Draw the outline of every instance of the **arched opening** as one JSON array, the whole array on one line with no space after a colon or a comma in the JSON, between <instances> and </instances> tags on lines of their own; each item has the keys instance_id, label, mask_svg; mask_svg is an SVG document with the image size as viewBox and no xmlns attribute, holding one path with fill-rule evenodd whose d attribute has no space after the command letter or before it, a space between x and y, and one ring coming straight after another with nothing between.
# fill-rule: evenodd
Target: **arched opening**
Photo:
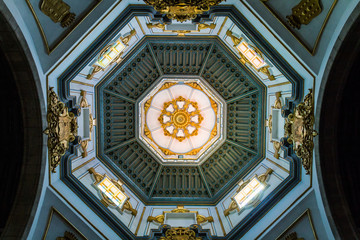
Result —
<instances>
[{"instance_id":1,"label":"arched opening","mask_svg":"<svg viewBox=\"0 0 360 240\"><path fill-rule=\"evenodd\" d=\"M26 56L29 50L22 47L21 42L26 42L20 33L18 38L4 15L11 16L10 13L4 13L6 9L1 9L0 18L0 43L1 105L1 125L2 143L0 175L0 237L5 239L10 238L17 239L26 238L32 223L40 196L44 176L45 162L45 147L43 133L44 99L40 90L40 82L35 67Z\"/></svg>"},{"instance_id":2,"label":"arched opening","mask_svg":"<svg viewBox=\"0 0 360 240\"><path fill-rule=\"evenodd\" d=\"M342 43L331 67L324 90L321 107L319 137L320 166L324 190L333 222L341 239L360 239L360 160L359 156L360 134L360 101L359 97L360 81L360 17L353 24Z\"/></svg>"}]
</instances>

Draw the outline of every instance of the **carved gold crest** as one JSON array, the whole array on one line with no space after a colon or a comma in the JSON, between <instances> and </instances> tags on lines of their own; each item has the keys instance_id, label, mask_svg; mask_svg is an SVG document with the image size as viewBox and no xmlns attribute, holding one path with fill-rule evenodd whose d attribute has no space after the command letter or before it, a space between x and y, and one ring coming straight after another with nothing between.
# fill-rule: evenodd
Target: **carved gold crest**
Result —
<instances>
[{"instance_id":1,"label":"carved gold crest","mask_svg":"<svg viewBox=\"0 0 360 240\"><path fill-rule=\"evenodd\" d=\"M77 123L76 118L73 113L69 112L65 104L61 102L56 94L51 87L48 92L49 99L48 106L48 111L47 115L48 127L45 129L44 133L48 135L48 145L51 171L55 173L56 172L56 168L60 163L61 158L69 147L69 142L75 141L75 136L77 136L77 130L78 126Z\"/></svg>"},{"instance_id":2,"label":"carved gold crest","mask_svg":"<svg viewBox=\"0 0 360 240\"><path fill-rule=\"evenodd\" d=\"M313 98L312 89L309 89L309 93L305 97L303 102L296 106L294 113L289 114L284 127L285 129L285 136L288 137L287 140L288 143L293 145L293 149L296 155L301 159L303 167L306 171L306 175L310 173L311 164L314 145L313 141L313 137L317 136L317 132L313 129L314 121L314 115Z\"/></svg>"},{"instance_id":3,"label":"carved gold crest","mask_svg":"<svg viewBox=\"0 0 360 240\"><path fill-rule=\"evenodd\" d=\"M162 14L166 14L169 19L174 19L181 22L188 20L195 19L197 16L197 14L201 14L205 12L210 10L210 7L215 6L222 2L224 0L187 0L183 1L169 0L144 0L145 3L154 7L155 10Z\"/></svg>"}]
</instances>

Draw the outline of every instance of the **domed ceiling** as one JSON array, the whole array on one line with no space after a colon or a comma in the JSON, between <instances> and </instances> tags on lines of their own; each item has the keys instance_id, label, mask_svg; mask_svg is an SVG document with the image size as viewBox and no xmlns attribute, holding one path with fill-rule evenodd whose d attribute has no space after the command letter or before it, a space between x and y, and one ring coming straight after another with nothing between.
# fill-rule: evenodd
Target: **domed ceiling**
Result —
<instances>
[{"instance_id":1,"label":"domed ceiling","mask_svg":"<svg viewBox=\"0 0 360 240\"><path fill-rule=\"evenodd\" d=\"M98 134L99 138L98 153L102 160L122 177L137 193L147 203L159 202L175 204L173 201L191 203L213 203L242 178L244 173L264 158L264 106L265 86L243 66L230 50L216 38L181 38L145 38L97 87L98 102L97 109L99 123Z\"/></svg>"},{"instance_id":2,"label":"domed ceiling","mask_svg":"<svg viewBox=\"0 0 360 240\"><path fill-rule=\"evenodd\" d=\"M155 205L169 206L178 205L220 207L222 216L239 222L232 224L227 237L242 235L300 181L300 162L286 146L276 148L284 127L271 130L266 120L274 111L273 125L281 126L281 111L286 117L303 96L303 80L233 6L214 7L208 14L186 23L172 22L164 16L156 15L151 7L130 6L126 8L66 70L57 78L60 98L72 112L76 112L77 102L85 100L83 88L93 94L93 112L96 119L92 138L86 140L93 143L92 159L75 162L72 157L79 153L72 144L61 162L61 180L75 192L97 214L121 236L126 232L124 239L134 239L137 229L128 229L128 221L133 221L122 210L103 205L92 174L102 174L120 185L128 199L127 209L132 209L132 215L138 219L137 212L142 204L151 210ZM245 210L228 217L228 212L235 210L231 199L242 180L271 173L274 177L256 203ZM286 167L272 164L268 154L279 155L280 150L284 157L279 162ZM273 89L268 94L270 84L281 87L285 96L281 101ZM147 235L158 226L152 223L145 226L142 234ZM84 143L81 154L86 157L86 147ZM77 84L70 94L71 84ZM193 30L179 30L179 28L193 28ZM275 111L271 105L277 101ZM275 166L281 166L275 171L271 170ZM76 100L77 94L82 96Z\"/></svg>"}]
</instances>

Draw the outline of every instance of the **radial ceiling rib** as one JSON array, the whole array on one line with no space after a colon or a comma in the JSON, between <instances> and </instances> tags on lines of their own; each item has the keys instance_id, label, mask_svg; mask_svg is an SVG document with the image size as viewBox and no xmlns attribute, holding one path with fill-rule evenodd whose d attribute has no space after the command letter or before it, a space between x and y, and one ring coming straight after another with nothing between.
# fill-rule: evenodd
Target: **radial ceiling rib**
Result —
<instances>
[{"instance_id":1,"label":"radial ceiling rib","mask_svg":"<svg viewBox=\"0 0 360 240\"><path fill-rule=\"evenodd\" d=\"M156 67L160 74L161 75L163 75L163 71L162 70L159 62L158 61L157 57L156 57L154 52L150 44L147 45L150 51L152 57L155 63Z\"/></svg>"},{"instance_id":2,"label":"radial ceiling rib","mask_svg":"<svg viewBox=\"0 0 360 240\"><path fill-rule=\"evenodd\" d=\"M149 198L151 198L153 194L155 187L158 181L163 168L163 164L162 166L161 164L157 172L154 180L150 190L149 193Z\"/></svg>"},{"instance_id":3,"label":"radial ceiling rib","mask_svg":"<svg viewBox=\"0 0 360 240\"><path fill-rule=\"evenodd\" d=\"M225 102L228 104L229 104L236 101L249 96L257 92L258 90L256 89L245 93L229 99Z\"/></svg>"},{"instance_id":4,"label":"radial ceiling rib","mask_svg":"<svg viewBox=\"0 0 360 240\"><path fill-rule=\"evenodd\" d=\"M236 142L228 139L225 141L235 146L245 150L252 153L256 155L257 153L258 152L254 150L242 145L242 144Z\"/></svg>"},{"instance_id":5,"label":"radial ceiling rib","mask_svg":"<svg viewBox=\"0 0 360 240\"><path fill-rule=\"evenodd\" d=\"M107 154L108 153L116 150L133 142L136 141L136 138L134 137L121 143L111 148L105 150L105 154Z\"/></svg>"},{"instance_id":6,"label":"radial ceiling rib","mask_svg":"<svg viewBox=\"0 0 360 240\"><path fill-rule=\"evenodd\" d=\"M200 166L197 166L199 172L202 180L205 186L207 191L210 198L213 196L210 190L210 187L209 187L204 175L202 170Z\"/></svg>"},{"instance_id":7,"label":"radial ceiling rib","mask_svg":"<svg viewBox=\"0 0 360 240\"><path fill-rule=\"evenodd\" d=\"M130 98L114 92L107 89L104 89L104 92L119 98L129 102L135 104L136 101L135 100Z\"/></svg>"},{"instance_id":8,"label":"radial ceiling rib","mask_svg":"<svg viewBox=\"0 0 360 240\"><path fill-rule=\"evenodd\" d=\"M215 44L211 44L211 46L208 51L205 59L201 67L199 74L199 76L201 76L205 68L207 62L209 58L214 45Z\"/></svg>"}]
</instances>

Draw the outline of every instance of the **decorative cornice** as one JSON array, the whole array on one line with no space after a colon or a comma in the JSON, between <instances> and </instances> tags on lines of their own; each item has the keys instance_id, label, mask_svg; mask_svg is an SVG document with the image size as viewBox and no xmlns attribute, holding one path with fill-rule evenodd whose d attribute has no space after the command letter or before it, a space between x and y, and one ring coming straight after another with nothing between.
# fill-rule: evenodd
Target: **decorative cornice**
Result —
<instances>
[{"instance_id":1,"label":"decorative cornice","mask_svg":"<svg viewBox=\"0 0 360 240\"><path fill-rule=\"evenodd\" d=\"M78 125L74 113L68 111L68 109L65 104L61 102L52 87L48 91L48 111L47 116L48 126L45 130L44 133L48 135L48 144L50 163L50 168L53 173L57 172L56 171L56 167L60 164L61 157L65 154L69 147L69 143L74 141L77 135L77 131Z\"/></svg>"}]
</instances>

